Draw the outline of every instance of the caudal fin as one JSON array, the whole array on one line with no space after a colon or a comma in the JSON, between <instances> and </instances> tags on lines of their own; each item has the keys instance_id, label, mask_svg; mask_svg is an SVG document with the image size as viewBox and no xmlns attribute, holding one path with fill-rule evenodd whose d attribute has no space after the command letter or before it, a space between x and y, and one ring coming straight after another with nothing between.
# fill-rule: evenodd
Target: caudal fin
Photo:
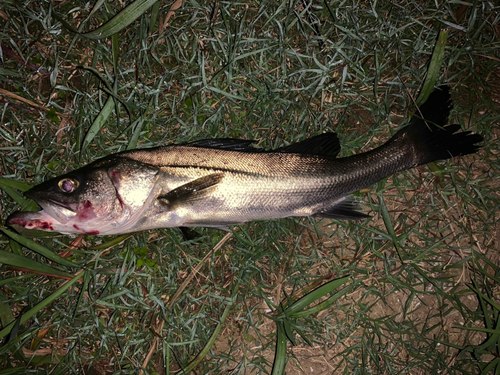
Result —
<instances>
[{"instance_id":1,"label":"caudal fin","mask_svg":"<svg viewBox=\"0 0 500 375\"><path fill-rule=\"evenodd\" d=\"M398 142L409 142L415 153L413 166L422 165L435 161L448 159L457 156L461 156L477 152L481 146L477 144L483 141L483 137L470 131L462 132L459 124L446 125L452 104L449 88L445 86L432 92L428 99L418 110L411 120L410 124L396 133L392 140Z\"/></svg>"}]
</instances>

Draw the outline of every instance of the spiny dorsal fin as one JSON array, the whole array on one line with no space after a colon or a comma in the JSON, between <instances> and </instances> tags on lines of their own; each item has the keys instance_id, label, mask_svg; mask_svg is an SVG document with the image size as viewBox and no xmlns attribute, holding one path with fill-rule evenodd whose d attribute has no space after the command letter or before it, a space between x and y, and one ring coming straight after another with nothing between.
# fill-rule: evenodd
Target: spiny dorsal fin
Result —
<instances>
[{"instance_id":1,"label":"spiny dorsal fin","mask_svg":"<svg viewBox=\"0 0 500 375\"><path fill-rule=\"evenodd\" d=\"M249 140L226 138L216 138L214 139L208 139L196 141L186 144L188 146L228 150L246 152L263 152L264 150L255 148L250 145L257 142L253 140Z\"/></svg>"}]
</instances>

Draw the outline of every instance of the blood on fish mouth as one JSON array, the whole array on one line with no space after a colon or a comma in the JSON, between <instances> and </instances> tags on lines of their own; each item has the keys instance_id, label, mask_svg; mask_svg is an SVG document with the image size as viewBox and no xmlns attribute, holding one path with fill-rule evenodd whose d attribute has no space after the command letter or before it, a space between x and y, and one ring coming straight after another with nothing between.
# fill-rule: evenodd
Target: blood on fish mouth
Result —
<instances>
[{"instance_id":1,"label":"blood on fish mouth","mask_svg":"<svg viewBox=\"0 0 500 375\"><path fill-rule=\"evenodd\" d=\"M20 218L16 218L14 217L9 220L9 225L18 225L23 227L27 229L37 229L54 231L54 228L50 222L41 220L29 220Z\"/></svg>"}]
</instances>

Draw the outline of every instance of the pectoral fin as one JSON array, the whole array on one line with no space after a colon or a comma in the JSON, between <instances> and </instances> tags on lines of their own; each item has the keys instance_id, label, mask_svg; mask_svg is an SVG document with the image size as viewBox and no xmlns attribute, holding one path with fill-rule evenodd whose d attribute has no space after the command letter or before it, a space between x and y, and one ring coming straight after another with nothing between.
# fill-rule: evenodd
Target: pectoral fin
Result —
<instances>
[{"instance_id":1,"label":"pectoral fin","mask_svg":"<svg viewBox=\"0 0 500 375\"><path fill-rule=\"evenodd\" d=\"M167 206L171 209L180 204L188 202L196 199L200 199L210 193L210 189L219 183L224 178L224 173L215 173L197 179L178 187L163 195L161 195L156 199L163 205Z\"/></svg>"}]
</instances>

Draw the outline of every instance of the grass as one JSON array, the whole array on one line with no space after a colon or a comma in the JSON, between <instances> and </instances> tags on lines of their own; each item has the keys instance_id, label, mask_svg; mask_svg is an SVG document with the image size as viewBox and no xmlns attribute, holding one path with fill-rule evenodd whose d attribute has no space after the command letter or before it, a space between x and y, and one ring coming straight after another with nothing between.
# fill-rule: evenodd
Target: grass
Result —
<instances>
[{"instance_id":1,"label":"grass","mask_svg":"<svg viewBox=\"0 0 500 375\"><path fill-rule=\"evenodd\" d=\"M358 194L373 218L357 223L301 218L249 223L235 228L231 235L201 228L194 239L186 242L177 229L164 229L121 237L43 237L32 239L3 230L0 240L0 267L1 373L100 374L120 373L275 374L288 373L343 374L476 374L499 373L499 197L498 126L500 122L499 8L487 1L465 3L410 0L402 2L215 2L157 3L142 1L113 18L127 3L118 2L26 1L0 3L0 83L1 221L17 209L37 209L20 194L30 186L110 153L132 148L218 137L254 138L259 147L277 147L326 131L337 131L342 145L341 157L365 151L383 143L423 99L418 90L434 80L451 86L455 104L452 120L485 136L485 145L478 155L438 163L430 174L428 166L401 173Z\"/></svg>"}]
</instances>

